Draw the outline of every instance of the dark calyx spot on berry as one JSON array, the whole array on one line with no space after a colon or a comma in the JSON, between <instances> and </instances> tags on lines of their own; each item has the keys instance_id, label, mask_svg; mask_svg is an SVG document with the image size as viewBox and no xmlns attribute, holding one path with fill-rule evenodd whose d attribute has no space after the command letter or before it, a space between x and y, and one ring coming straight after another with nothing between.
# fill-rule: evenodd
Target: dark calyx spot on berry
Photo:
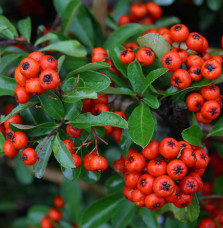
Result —
<instances>
[{"instance_id":1,"label":"dark calyx spot on berry","mask_svg":"<svg viewBox=\"0 0 223 228\"><path fill-rule=\"evenodd\" d=\"M160 206L161 205L157 203L153 205L153 208L159 208Z\"/></svg>"},{"instance_id":2,"label":"dark calyx spot on berry","mask_svg":"<svg viewBox=\"0 0 223 228\"><path fill-rule=\"evenodd\" d=\"M198 39L199 41L200 37L198 34L194 34L193 37L194 39Z\"/></svg>"},{"instance_id":3,"label":"dark calyx spot on berry","mask_svg":"<svg viewBox=\"0 0 223 228\"><path fill-rule=\"evenodd\" d=\"M155 162L158 166L159 165L163 162L160 160L155 160Z\"/></svg>"},{"instance_id":4,"label":"dark calyx spot on berry","mask_svg":"<svg viewBox=\"0 0 223 228\"><path fill-rule=\"evenodd\" d=\"M124 55L125 57L128 52L128 50L126 50L122 53L123 57Z\"/></svg>"},{"instance_id":5,"label":"dark calyx spot on berry","mask_svg":"<svg viewBox=\"0 0 223 228\"><path fill-rule=\"evenodd\" d=\"M13 133L9 132L11 133L8 133L6 134L7 138L12 139L13 135Z\"/></svg>"},{"instance_id":6,"label":"dark calyx spot on berry","mask_svg":"<svg viewBox=\"0 0 223 228\"><path fill-rule=\"evenodd\" d=\"M182 26L179 26L179 25L175 27L175 31L177 31L181 30Z\"/></svg>"},{"instance_id":7,"label":"dark calyx spot on berry","mask_svg":"<svg viewBox=\"0 0 223 228\"><path fill-rule=\"evenodd\" d=\"M189 185L189 188L193 189L195 186L193 182L189 182L188 187Z\"/></svg>"},{"instance_id":8,"label":"dark calyx spot on berry","mask_svg":"<svg viewBox=\"0 0 223 228\"><path fill-rule=\"evenodd\" d=\"M212 108L210 113L213 115L217 114L217 110Z\"/></svg>"},{"instance_id":9,"label":"dark calyx spot on berry","mask_svg":"<svg viewBox=\"0 0 223 228\"><path fill-rule=\"evenodd\" d=\"M100 113L99 109L96 109L95 111L95 115L99 115Z\"/></svg>"},{"instance_id":10,"label":"dark calyx spot on berry","mask_svg":"<svg viewBox=\"0 0 223 228\"><path fill-rule=\"evenodd\" d=\"M104 171L102 170L96 170L97 173L102 173Z\"/></svg>"},{"instance_id":11,"label":"dark calyx spot on berry","mask_svg":"<svg viewBox=\"0 0 223 228\"><path fill-rule=\"evenodd\" d=\"M28 156L26 155L24 155L20 158L24 161L28 160Z\"/></svg>"},{"instance_id":12,"label":"dark calyx spot on berry","mask_svg":"<svg viewBox=\"0 0 223 228\"><path fill-rule=\"evenodd\" d=\"M50 73L49 75L45 75L43 78L43 82L47 84L49 84L53 79L52 75Z\"/></svg>"},{"instance_id":13,"label":"dark calyx spot on berry","mask_svg":"<svg viewBox=\"0 0 223 228\"><path fill-rule=\"evenodd\" d=\"M181 144L181 148L183 149L186 148L186 144Z\"/></svg>"},{"instance_id":14,"label":"dark calyx spot on berry","mask_svg":"<svg viewBox=\"0 0 223 228\"><path fill-rule=\"evenodd\" d=\"M147 49L146 50L146 54L150 56L152 56L152 54L151 50Z\"/></svg>"},{"instance_id":15,"label":"dark calyx spot on berry","mask_svg":"<svg viewBox=\"0 0 223 228\"><path fill-rule=\"evenodd\" d=\"M174 170L176 174L182 174L182 170L183 170L181 166L177 166Z\"/></svg>"},{"instance_id":16,"label":"dark calyx spot on berry","mask_svg":"<svg viewBox=\"0 0 223 228\"><path fill-rule=\"evenodd\" d=\"M182 203L181 205L184 207L185 207L189 204L187 203Z\"/></svg>"},{"instance_id":17,"label":"dark calyx spot on berry","mask_svg":"<svg viewBox=\"0 0 223 228\"><path fill-rule=\"evenodd\" d=\"M168 66L172 61L172 58L171 57L167 57L165 61L165 62Z\"/></svg>"},{"instance_id":18,"label":"dark calyx spot on berry","mask_svg":"<svg viewBox=\"0 0 223 228\"><path fill-rule=\"evenodd\" d=\"M175 143L171 140L169 140L168 143L169 146L174 147L175 145Z\"/></svg>"},{"instance_id":19,"label":"dark calyx spot on berry","mask_svg":"<svg viewBox=\"0 0 223 228\"><path fill-rule=\"evenodd\" d=\"M131 158L130 156L128 160L130 163L134 161L134 159L131 155Z\"/></svg>"},{"instance_id":20,"label":"dark calyx spot on berry","mask_svg":"<svg viewBox=\"0 0 223 228\"><path fill-rule=\"evenodd\" d=\"M22 64L22 69L24 70L28 70L30 66L31 65L27 62L26 62Z\"/></svg>"},{"instance_id":21,"label":"dark calyx spot on berry","mask_svg":"<svg viewBox=\"0 0 223 228\"><path fill-rule=\"evenodd\" d=\"M145 186L146 182L145 179L142 179L140 183L141 186Z\"/></svg>"},{"instance_id":22,"label":"dark calyx spot on berry","mask_svg":"<svg viewBox=\"0 0 223 228\"><path fill-rule=\"evenodd\" d=\"M54 62L54 58L53 57L49 57L47 60L50 62Z\"/></svg>"},{"instance_id":23,"label":"dark calyx spot on berry","mask_svg":"<svg viewBox=\"0 0 223 228\"><path fill-rule=\"evenodd\" d=\"M162 190L169 191L170 187L170 186L171 185L166 182L165 181L162 185Z\"/></svg>"},{"instance_id":24,"label":"dark calyx spot on berry","mask_svg":"<svg viewBox=\"0 0 223 228\"><path fill-rule=\"evenodd\" d=\"M181 48L177 48L177 52L179 53L183 51L182 50Z\"/></svg>"},{"instance_id":25,"label":"dark calyx spot on berry","mask_svg":"<svg viewBox=\"0 0 223 228\"><path fill-rule=\"evenodd\" d=\"M207 70L211 72L212 71L215 69L213 65L214 64L208 64L205 66Z\"/></svg>"},{"instance_id":26,"label":"dark calyx spot on berry","mask_svg":"<svg viewBox=\"0 0 223 228\"><path fill-rule=\"evenodd\" d=\"M14 136L10 138L12 143L16 142L15 141L15 137Z\"/></svg>"},{"instance_id":27,"label":"dark calyx spot on berry","mask_svg":"<svg viewBox=\"0 0 223 228\"><path fill-rule=\"evenodd\" d=\"M195 105L198 109L199 107L200 109L201 105L198 101L197 104Z\"/></svg>"},{"instance_id":28,"label":"dark calyx spot on berry","mask_svg":"<svg viewBox=\"0 0 223 228\"><path fill-rule=\"evenodd\" d=\"M196 54L200 57L203 57L205 55L202 53L198 53Z\"/></svg>"},{"instance_id":29,"label":"dark calyx spot on berry","mask_svg":"<svg viewBox=\"0 0 223 228\"><path fill-rule=\"evenodd\" d=\"M193 73L197 75L200 75L201 72L200 69L196 69L196 71L195 69Z\"/></svg>"},{"instance_id":30,"label":"dark calyx spot on berry","mask_svg":"<svg viewBox=\"0 0 223 228\"><path fill-rule=\"evenodd\" d=\"M201 157L202 159L206 160L206 157L202 152Z\"/></svg>"},{"instance_id":31,"label":"dark calyx spot on berry","mask_svg":"<svg viewBox=\"0 0 223 228\"><path fill-rule=\"evenodd\" d=\"M196 158L196 154L193 152L192 151L192 155L195 159Z\"/></svg>"},{"instance_id":32,"label":"dark calyx spot on berry","mask_svg":"<svg viewBox=\"0 0 223 228\"><path fill-rule=\"evenodd\" d=\"M216 90L216 86L214 85L210 85L209 87L210 89L215 91Z\"/></svg>"},{"instance_id":33,"label":"dark calyx spot on berry","mask_svg":"<svg viewBox=\"0 0 223 228\"><path fill-rule=\"evenodd\" d=\"M174 81L177 85L181 83L182 82L178 79L180 78L175 78Z\"/></svg>"}]
</instances>

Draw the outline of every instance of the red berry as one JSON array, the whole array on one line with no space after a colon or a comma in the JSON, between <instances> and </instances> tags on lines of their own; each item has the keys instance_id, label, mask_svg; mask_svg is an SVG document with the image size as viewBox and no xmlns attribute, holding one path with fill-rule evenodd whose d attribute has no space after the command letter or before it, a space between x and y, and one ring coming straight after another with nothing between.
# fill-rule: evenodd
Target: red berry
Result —
<instances>
[{"instance_id":1,"label":"red berry","mask_svg":"<svg viewBox=\"0 0 223 228\"><path fill-rule=\"evenodd\" d=\"M32 165L36 163L37 159L37 154L35 150L31 148L26 148L22 153L21 158L24 164L28 165Z\"/></svg>"},{"instance_id":2,"label":"red berry","mask_svg":"<svg viewBox=\"0 0 223 228\"><path fill-rule=\"evenodd\" d=\"M183 178L185 175L186 177L187 171L187 167L185 163L183 161L179 160L173 160L169 162L167 166L167 172L170 177L174 180L179 180Z\"/></svg>"},{"instance_id":3,"label":"red berry","mask_svg":"<svg viewBox=\"0 0 223 228\"><path fill-rule=\"evenodd\" d=\"M7 157L15 157L18 153L19 152L14 146L12 142L7 140L7 142L6 140L3 144L3 151Z\"/></svg>"},{"instance_id":4,"label":"red berry","mask_svg":"<svg viewBox=\"0 0 223 228\"><path fill-rule=\"evenodd\" d=\"M145 204L148 209L153 210L158 210L162 208L163 207L165 203L165 199L156 195L157 194L152 193L152 194L146 196L145 200Z\"/></svg>"},{"instance_id":5,"label":"red berry","mask_svg":"<svg viewBox=\"0 0 223 228\"><path fill-rule=\"evenodd\" d=\"M80 156L76 154L71 154L72 157L75 164L76 168L79 168L81 166L82 160Z\"/></svg>"},{"instance_id":6,"label":"red berry","mask_svg":"<svg viewBox=\"0 0 223 228\"><path fill-rule=\"evenodd\" d=\"M178 142L175 139L171 138L165 138L160 142L159 147L159 151L162 156L168 159L172 159L176 157L180 151L180 147Z\"/></svg>"},{"instance_id":7,"label":"red berry","mask_svg":"<svg viewBox=\"0 0 223 228\"><path fill-rule=\"evenodd\" d=\"M63 199L60 195L56 196L55 195L53 202L54 206L58 208L64 208L65 204L65 201Z\"/></svg>"},{"instance_id":8,"label":"red berry","mask_svg":"<svg viewBox=\"0 0 223 228\"><path fill-rule=\"evenodd\" d=\"M160 176L166 174L167 168L167 164L164 160L160 159L156 159L149 161L149 162L147 166L147 169L148 173L155 177Z\"/></svg>"},{"instance_id":9,"label":"red berry","mask_svg":"<svg viewBox=\"0 0 223 228\"><path fill-rule=\"evenodd\" d=\"M81 137L80 136L82 132L82 129L76 128L74 127L70 124L69 123L66 127L66 131L69 136L73 138Z\"/></svg>"}]
</instances>

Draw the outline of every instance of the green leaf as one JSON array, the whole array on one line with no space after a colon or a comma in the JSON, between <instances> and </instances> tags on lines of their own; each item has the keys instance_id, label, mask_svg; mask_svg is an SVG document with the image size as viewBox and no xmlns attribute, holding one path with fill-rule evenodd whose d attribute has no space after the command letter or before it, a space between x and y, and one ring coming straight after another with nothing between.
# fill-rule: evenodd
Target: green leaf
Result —
<instances>
[{"instance_id":1,"label":"green leaf","mask_svg":"<svg viewBox=\"0 0 223 228\"><path fill-rule=\"evenodd\" d=\"M131 0L119 0L115 5L113 10L111 14L112 14L112 15L116 20L117 21L121 15L128 14L129 12L129 5L130 7L129 2L130 4Z\"/></svg>"},{"instance_id":2,"label":"green leaf","mask_svg":"<svg viewBox=\"0 0 223 228\"><path fill-rule=\"evenodd\" d=\"M219 195L222 195L223 193L222 185L223 183L223 176L219 177L217 177L214 182L214 192Z\"/></svg>"},{"instance_id":3,"label":"green leaf","mask_svg":"<svg viewBox=\"0 0 223 228\"><path fill-rule=\"evenodd\" d=\"M223 1L222 3L222 0L206 0L208 6L211 10L216 11L221 9Z\"/></svg>"},{"instance_id":4,"label":"green leaf","mask_svg":"<svg viewBox=\"0 0 223 228\"><path fill-rule=\"evenodd\" d=\"M107 49L119 45L117 44L122 44L126 41L131 37L142 31L142 26L138 24L132 23L120 27L113 32L109 37L104 44L104 48Z\"/></svg>"},{"instance_id":5,"label":"green leaf","mask_svg":"<svg viewBox=\"0 0 223 228\"><path fill-rule=\"evenodd\" d=\"M116 46L110 49L109 51L109 55L112 59L113 62L115 66L121 73L124 77L127 77L127 65L123 64L120 60L120 55L122 50L124 50L124 47L121 45L116 45Z\"/></svg>"},{"instance_id":6,"label":"green leaf","mask_svg":"<svg viewBox=\"0 0 223 228\"><path fill-rule=\"evenodd\" d=\"M98 227L103 224L107 222L116 211L117 207L118 209L119 204L123 199L123 194L117 194L119 195L114 195L103 198L98 200L88 207L84 212L81 219L81 227L84 228L93 228Z\"/></svg>"},{"instance_id":7,"label":"green leaf","mask_svg":"<svg viewBox=\"0 0 223 228\"><path fill-rule=\"evenodd\" d=\"M106 21L106 25L110 28L114 30L118 29L118 26L116 22L113 17L109 14L107 14Z\"/></svg>"},{"instance_id":8,"label":"green leaf","mask_svg":"<svg viewBox=\"0 0 223 228\"><path fill-rule=\"evenodd\" d=\"M61 187L61 194L66 203L65 206L65 210L67 214L68 214L70 218L78 223L79 223L80 219L81 212L82 208L82 193L80 188L77 182L72 182L66 179L64 179L64 180Z\"/></svg>"},{"instance_id":9,"label":"green leaf","mask_svg":"<svg viewBox=\"0 0 223 228\"><path fill-rule=\"evenodd\" d=\"M63 55L59 57L58 60L58 74L60 72L64 62L66 58L66 57L67 56Z\"/></svg>"},{"instance_id":10,"label":"green leaf","mask_svg":"<svg viewBox=\"0 0 223 228\"><path fill-rule=\"evenodd\" d=\"M95 99L97 98L97 93L93 90L89 88L81 87L77 88L74 89L74 90L63 95L63 101L67 103L73 103L78 101L82 99L88 98Z\"/></svg>"},{"instance_id":11,"label":"green leaf","mask_svg":"<svg viewBox=\"0 0 223 228\"><path fill-rule=\"evenodd\" d=\"M30 107L32 107L38 103L37 101L32 102L30 101L24 104L20 104L13 109L8 115L2 118L1 119L1 123L2 123L9 119L16 114L17 114Z\"/></svg>"},{"instance_id":12,"label":"green leaf","mask_svg":"<svg viewBox=\"0 0 223 228\"><path fill-rule=\"evenodd\" d=\"M109 87L111 80L107 76L97 72L91 71L85 71L87 72L80 73L80 78L84 81L84 85L89 88L97 92L99 92Z\"/></svg>"},{"instance_id":13,"label":"green leaf","mask_svg":"<svg viewBox=\"0 0 223 228\"><path fill-rule=\"evenodd\" d=\"M39 97L41 104L42 105L44 109L50 117L56 120L60 120L63 119L64 115L64 108L62 103L60 99L56 94L52 94L52 92L50 91L46 91L45 93L40 96Z\"/></svg>"},{"instance_id":14,"label":"green leaf","mask_svg":"<svg viewBox=\"0 0 223 228\"><path fill-rule=\"evenodd\" d=\"M110 87L102 91L103 94L111 94L124 95L128 95L134 97L136 97L135 93L131 90L127 88L123 88L117 87L119 88Z\"/></svg>"},{"instance_id":15,"label":"green leaf","mask_svg":"<svg viewBox=\"0 0 223 228\"><path fill-rule=\"evenodd\" d=\"M56 10L59 15L62 16L67 6L71 1L73 2L73 0L57 0L53 0L53 3Z\"/></svg>"},{"instance_id":16,"label":"green leaf","mask_svg":"<svg viewBox=\"0 0 223 228\"><path fill-rule=\"evenodd\" d=\"M75 164L71 155L69 151L65 145L59 137L58 135L57 135L54 140L53 145L53 149L54 155L56 159L61 165L62 166L66 168L75 168Z\"/></svg>"},{"instance_id":17,"label":"green leaf","mask_svg":"<svg viewBox=\"0 0 223 228\"><path fill-rule=\"evenodd\" d=\"M1 58L0 69L0 73L3 74L8 73L9 69L10 67L10 69L15 66L11 66L13 65L17 65L17 63L20 57L23 56L23 53L18 53L20 54L10 54L6 55Z\"/></svg>"},{"instance_id":18,"label":"green leaf","mask_svg":"<svg viewBox=\"0 0 223 228\"><path fill-rule=\"evenodd\" d=\"M169 16L167 17L163 17L156 21L155 23L155 27L158 28L165 27L169 27L175 24L179 24L181 22L179 18L174 16Z\"/></svg>"},{"instance_id":19,"label":"green leaf","mask_svg":"<svg viewBox=\"0 0 223 228\"><path fill-rule=\"evenodd\" d=\"M85 182L90 183L95 183L100 179L101 175L101 173L98 173L86 170L83 165L79 168L81 168L81 172L79 178Z\"/></svg>"},{"instance_id":20,"label":"green leaf","mask_svg":"<svg viewBox=\"0 0 223 228\"><path fill-rule=\"evenodd\" d=\"M79 82L78 79L78 77L73 77L66 79L63 83L62 88L63 92L71 91L71 89L73 89L76 84L76 87L84 87L85 85L83 80L79 78Z\"/></svg>"},{"instance_id":21,"label":"green leaf","mask_svg":"<svg viewBox=\"0 0 223 228\"><path fill-rule=\"evenodd\" d=\"M47 140L48 136L43 139L42 139L36 148L36 152L38 152L41 146L42 148L39 153L38 156L39 159L37 161L34 165L33 168L34 174L35 172L35 177L40 178L42 178L43 175L47 166L48 162L49 159L52 152L53 146L54 136L52 136L48 139ZM42 144L45 143L44 145Z\"/></svg>"},{"instance_id":22,"label":"green leaf","mask_svg":"<svg viewBox=\"0 0 223 228\"><path fill-rule=\"evenodd\" d=\"M82 109L83 103L80 101L79 101L75 103L65 103L64 106L65 110L65 114L64 119L67 120L72 120L76 118L80 113Z\"/></svg>"},{"instance_id":23,"label":"green leaf","mask_svg":"<svg viewBox=\"0 0 223 228\"><path fill-rule=\"evenodd\" d=\"M13 220L13 224L12 227L15 228L21 228L28 227L28 219L25 217L19 217L21 218L17 218L14 222Z\"/></svg>"},{"instance_id":24,"label":"green leaf","mask_svg":"<svg viewBox=\"0 0 223 228\"><path fill-rule=\"evenodd\" d=\"M28 125L14 124L10 124L10 129L15 132L18 131L22 131L26 133L29 138L33 137L37 137L47 135L49 134L57 128L59 126L56 123L52 122L47 122L34 126Z\"/></svg>"},{"instance_id":25,"label":"green leaf","mask_svg":"<svg viewBox=\"0 0 223 228\"><path fill-rule=\"evenodd\" d=\"M5 16L1 15L0 16L0 25L6 26L8 28L4 30L3 29L0 33L0 37L2 35L8 39L13 40L15 39L13 38L18 36L18 34L15 28L12 24Z\"/></svg>"},{"instance_id":26,"label":"green leaf","mask_svg":"<svg viewBox=\"0 0 223 228\"><path fill-rule=\"evenodd\" d=\"M205 0L193 0L193 3L198 6L202 5L204 1Z\"/></svg>"},{"instance_id":27,"label":"green leaf","mask_svg":"<svg viewBox=\"0 0 223 228\"><path fill-rule=\"evenodd\" d=\"M116 211L112 219L112 228L126 228L130 222L134 214L136 213L137 207L134 203L131 202L126 199L125 199L120 203L119 207ZM152 226L150 227L152 228Z\"/></svg>"},{"instance_id":28,"label":"green leaf","mask_svg":"<svg viewBox=\"0 0 223 228\"><path fill-rule=\"evenodd\" d=\"M192 126L188 128L183 130L182 135L183 140L184 140L189 143L196 146L203 147L204 147L204 142L203 144L202 139L204 135L202 131L199 126L195 125Z\"/></svg>"},{"instance_id":29,"label":"green leaf","mask_svg":"<svg viewBox=\"0 0 223 228\"><path fill-rule=\"evenodd\" d=\"M143 220L148 227L159 228L157 217L155 212L147 209L146 207L142 208L141 209L141 213L140 213L142 217Z\"/></svg>"},{"instance_id":30,"label":"green leaf","mask_svg":"<svg viewBox=\"0 0 223 228\"><path fill-rule=\"evenodd\" d=\"M5 201L0 201L0 212L2 213L15 212L17 211L17 207L16 202L9 201L3 200Z\"/></svg>"},{"instance_id":31,"label":"green leaf","mask_svg":"<svg viewBox=\"0 0 223 228\"><path fill-rule=\"evenodd\" d=\"M106 191L111 194L112 193L118 192L122 191L123 187L125 186L123 177L119 176L121 175L115 174L117 175L112 175L111 177L107 179L106 184L105 182Z\"/></svg>"},{"instance_id":32,"label":"green leaf","mask_svg":"<svg viewBox=\"0 0 223 228\"><path fill-rule=\"evenodd\" d=\"M77 168L78 169L65 168L61 166L61 170L63 174L68 180L73 181L77 180L79 177L81 173L81 167Z\"/></svg>"},{"instance_id":33,"label":"green leaf","mask_svg":"<svg viewBox=\"0 0 223 228\"><path fill-rule=\"evenodd\" d=\"M3 152L3 145L5 141L5 139L4 135L0 132L0 152Z\"/></svg>"},{"instance_id":34,"label":"green leaf","mask_svg":"<svg viewBox=\"0 0 223 228\"><path fill-rule=\"evenodd\" d=\"M158 109L160 106L160 102L157 97L157 94L153 93L150 88L148 88L145 93L144 96L143 101L152 108L154 109Z\"/></svg>"},{"instance_id":35,"label":"green leaf","mask_svg":"<svg viewBox=\"0 0 223 228\"><path fill-rule=\"evenodd\" d=\"M32 183L33 179L33 175L32 175L31 171L28 166L23 163L21 157L21 153L19 153L19 155L16 160L15 169L14 168L16 176L18 181L23 184L27 185Z\"/></svg>"},{"instance_id":36,"label":"green leaf","mask_svg":"<svg viewBox=\"0 0 223 228\"><path fill-rule=\"evenodd\" d=\"M200 212L200 210L199 203L196 194L193 194L193 200L192 202L188 207L184 208L178 208L173 204L171 202L170 207L170 209L173 213L175 217L176 218L181 221L184 222L192 222L199 218L198 217Z\"/></svg>"},{"instance_id":37,"label":"green leaf","mask_svg":"<svg viewBox=\"0 0 223 228\"><path fill-rule=\"evenodd\" d=\"M78 128L86 128L94 126L110 126L122 128L127 128L128 126L127 122L120 116L112 112L102 112L100 115L96 116L93 115L89 113L81 114L74 120L70 121L70 123L74 126Z\"/></svg>"},{"instance_id":38,"label":"green leaf","mask_svg":"<svg viewBox=\"0 0 223 228\"><path fill-rule=\"evenodd\" d=\"M40 51L56 51L60 52L69 56L78 57L85 57L87 54L86 50L78 41L74 40L70 41L60 41L49 45L39 50Z\"/></svg>"},{"instance_id":39,"label":"green leaf","mask_svg":"<svg viewBox=\"0 0 223 228\"><path fill-rule=\"evenodd\" d=\"M149 108L143 104L139 104L134 110L130 116L128 120L129 127L128 132L130 136L133 141L134 142L144 148L146 146L147 146L153 135L155 125L154 121L153 116Z\"/></svg>"},{"instance_id":40,"label":"green leaf","mask_svg":"<svg viewBox=\"0 0 223 228\"><path fill-rule=\"evenodd\" d=\"M51 40L56 41L54 40L62 41L67 40L67 37L66 37L59 33L54 32L50 32L46 34L47 35L42 36L38 39L36 41L34 45L36 46L44 42L49 41L53 41Z\"/></svg>"},{"instance_id":41,"label":"green leaf","mask_svg":"<svg viewBox=\"0 0 223 228\"><path fill-rule=\"evenodd\" d=\"M164 228L180 228L178 227L185 228L194 228L198 227L198 221L196 220L195 222L189 223L184 223L178 220L172 219L168 217L165 221Z\"/></svg>"},{"instance_id":42,"label":"green leaf","mask_svg":"<svg viewBox=\"0 0 223 228\"><path fill-rule=\"evenodd\" d=\"M208 137L213 136L222 136L223 134L223 117L221 117L214 125L211 131L208 135Z\"/></svg>"},{"instance_id":43,"label":"green leaf","mask_svg":"<svg viewBox=\"0 0 223 228\"><path fill-rule=\"evenodd\" d=\"M95 71L109 67L110 67L110 64L102 62L97 62L93 63L89 63L83 66L79 67L79 68L72 71L67 74L66 78L69 78L83 72L90 71Z\"/></svg>"},{"instance_id":44,"label":"green leaf","mask_svg":"<svg viewBox=\"0 0 223 228\"><path fill-rule=\"evenodd\" d=\"M127 157L128 153L128 151L130 147L133 142L128 133L128 130L123 130L121 137L120 147L125 158Z\"/></svg>"},{"instance_id":45,"label":"green leaf","mask_svg":"<svg viewBox=\"0 0 223 228\"><path fill-rule=\"evenodd\" d=\"M161 61L164 54L171 50L171 46L168 41L166 41L164 37L162 35L154 33L150 33L138 38L137 40L140 46L143 47L150 47L154 52L158 58L159 60L159 64L161 68L162 66Z\"/></svg>"},{"instance_id":46,"label":"green leaf","mask_svg":"<svg viewBox=\"0 0 223 228\"><path fill-rule=\"evenodd\" d=\"M128 65L127 71L128 79L129 79L133 89L135 89L133 90L139 94L139 95L143 94L143 93L145 89L146 83L146 79L143 73L142 68L139 62L135 61Z\"/></svg>"},{"instance_id":47,"label":"green leaf","mask_svg":"<svg viewBox=\"0 0 223 228\"><path fill-rule=\"evenodd\" d=\"M31 21L30 17L26 17L28 18L20 20L18 22L18 26L20 34L25 38L27 38L27 41L30 42L32 28L31 30Z\"/></svg>"},{"instance_id":48,"label":"green leaf","mask_svg":"<svg viewBox=\"0 0 223 228\"><path fill-rule=\"evenodd\" d=\"M81 2L78 0L74 0L76 1L72 1L67 4L65 9L63 11L62 16L63 20L62 23L62 27L63 35L68 35L69 30L71 26L72 22L77 11L81 5Z\"/></svg>"},{"instance_id":49,"label":"green leaf","mask_svg":"<svg viewBox=\"0 0 223 228\"><path fill-rule=\"evenodd\" d=\"M34 206L33 206L29 209L28 214L28 220L30 224L35 225L39 225L42 218L47 214L48 214L48 212L50 208L48 206L36 205Z\"/></svg>"}]
</instances>

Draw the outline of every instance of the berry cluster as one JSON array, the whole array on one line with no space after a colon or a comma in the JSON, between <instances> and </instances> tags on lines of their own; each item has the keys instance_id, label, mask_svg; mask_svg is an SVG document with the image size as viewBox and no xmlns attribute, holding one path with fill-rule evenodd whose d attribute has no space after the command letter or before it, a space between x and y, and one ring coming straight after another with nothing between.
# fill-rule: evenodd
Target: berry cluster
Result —
<instances>
[{"instance_id":1,"label":"berry cluster","mask_svg":"<svg viewBox=\"0 0 223 228\"><path fill-rule=\"evenodd\" d=\"M213 119L215 119L220 115L222 106L222 100L220 94L220 89L219 87L212 83L212 84L205 86L201 88L200 93L191 93L191 94L187 96L186 101L187 106L189 111L194 112L196 112L196 118L198 122L209 124L207 123L211 123Z\"/></svg>"},{"instance_id":2,"label":"berry cluster","mask_svg":"<svg viewBox=\"0 0 223 228\"><path fill-rule=\"evenodd\" d=\"M18 84L15 88L14 96L15 96L17 102L21 104L25 103L29 101L31 95L36 96L34 95L39 95L43 94L47 90L51 90L56 88L60 83L60 78L58 73L56 72L58 64L56 59L49 55L45 55L40 52L33 52L28 55L28 57L23 59L20 63L20 65L16 68L14 77Z\"/></svg>"},{"instance_id":3,"label":"berry cluster","mask_svg":"<svg viewBox=\"0 0 223 228\"><path fill-rule=\"evenodd\" d=\"M153 2L149 2L145 4L141 3L139 3L133 4L130 8L130 15L124 15L120 16L118 24L120 26L131 23L137 23L146 25L150 24L154 24L155 21L159 19L162 15L162 9L160 6Z\"/></svg>"},{"instance_id":4,"label":"berry cluster","mask_svg":"<svg viewBox=\"0 0 223 228\"><path fill-rule=\"evenodd\" d=\"M130 149L126 160L122 155L120 159L115 161L114 164L115 169L123 174L126 187L124 188L123 193L129 201L135 202L138 206L142 207L146 206L149 210L157 210L163 207L165 203L174 203L175 206L181 208L185 207L191 204L193 198L192 194L201 190L203 186L201 178L209 161L208 156L203 148L195 147L184 141L179 142L172 138L164 138L160 143L157 141L151 141L139 154L135 149Z\"/></svg>"},{"instance_id":5,"label":"berry cluster","mask_svg":"<svg viewBox=\"0 0 223 228\"><path fill-rule=\"evenodd\" d=\"M52 222L58 222L62 219L63 215L61 211L58 209L60 209L64 208L65 204L65 203L61 196L60 197L59 195L54 198L53 203L55 208L51 208L48 212L48 214L41 219L41 223L40 224L41 228L53 228L54 226Z\"/></svg>"},{"instance_id":6,"label":"berry cluster","mask_svg":"<svg viewBox=\"0 0 223 228\"><path fill-rule=\"evenodd\" d=\"M5 133L6 140L3 144L3 150L4 154L8 157L16 157L20 150L24 149L22 153L21 158L24 164L28 165L32 165L36 163L37 159L37 154L35 150L29 147L25 149L23 148L27 147L28 143L28 139L27 135L23 132L21 131L13 132L10 128L9 123L22 124L22 118L20 115L16 114L15 115L6 121L5 121L1 131L4 135Z\"/></svg>"},{"instance_id":7,"label":"berry cluster","mask_svg":"<svg viewBox=\"0 0 223 228\"><path fill-rule=\"evenodd\" d=\"M131 47L129 48L127 48L121 52L120 57L120 61L125 64L130 64L132 62L136 59L142 66L147 66L151 65L154 61L155 59L155 55L153 51L148 47L144 47L137 50L136 55L135 53Z\"/></svg>"}]
</instances>

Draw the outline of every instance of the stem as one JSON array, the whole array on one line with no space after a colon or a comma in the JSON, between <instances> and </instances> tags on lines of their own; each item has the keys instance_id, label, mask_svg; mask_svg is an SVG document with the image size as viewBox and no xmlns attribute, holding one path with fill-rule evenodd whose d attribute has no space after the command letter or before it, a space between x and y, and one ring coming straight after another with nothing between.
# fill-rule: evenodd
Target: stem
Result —
<instances>
[{"instance_id":1,"label":"stem","mask_svg":"<svg viewBox=\"0 0 223 228\"><path fill-rule=\"evenodd\" d=\"M74 86L70 89L64 92L63 94L65 94L74 90L77 86L79 82L80 77L79 73L77 79L77 80Z\"/></svg>"},{"instance_id":2,"label":"stem","mask_svg":"<svg viewBox=\"0 0 223 228\"><path fill-rule=\"evenodd\" d=\"M13 40L3 40L5 41L0 41L0 46L5 46L17 44L17 41Z\"/></svg>"},{"instance_id":3,"label":"stem","mask_svg":"<svg viewBox=\"0 0 223 228\"><path fill-rule=\"evenodd\" d=\"M97 136L97 138L103 142L104 144L108 145L108 142L107 142L103 139L101 137Z\"/></svg>"},{"instance_id":4,"label":"stem","mask_svg":"<svg viewBox=\"0 0 223 228\"><path fill-rule=\"evenodd\" d=\"M93 128L85 140L81 145L82 146L78 147L77 151L74 153L77 154L80 149L84 146L86 145L86 143L92 134L93 132Z\"/></svg>"},{"instance_id":5,"label":"stem","mask_svg":"<svg viewBox=\"0 0 223 228\"><path fill-rule=\"evenodd\" d=\"M98 141L97 137L98 137L95 131L94 127L92 127L92 131L94 135L95 141L95 148L93 149L95 149L97 154L99 154L98 149Z\"/></svg>"},{"instance_id":6,"label":"stem","mask_svg":"<svg viewBox=\"0 0 223 228\"><path fill-rule=\"evenodd\" d=\"M56 134L58 130L56 129L54 132L50 133L43 143L39 149L37 153L37 157L38 157L40 152L43 148L51 136L55 135Z\"/></svg>"}]
</instances>

